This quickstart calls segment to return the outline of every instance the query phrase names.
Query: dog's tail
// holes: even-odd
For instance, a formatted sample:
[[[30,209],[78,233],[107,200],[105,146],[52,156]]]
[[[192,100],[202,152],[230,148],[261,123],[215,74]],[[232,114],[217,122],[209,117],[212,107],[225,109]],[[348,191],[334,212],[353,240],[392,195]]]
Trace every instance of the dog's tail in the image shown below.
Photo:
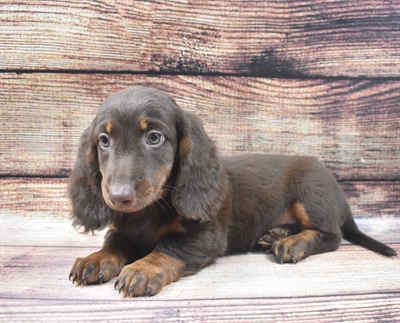
[[[360,231],[355,222],[350,210],[349,210],[345,221],[341,229],[342,231],[343,238],[357,245],[359,245],[388,257],[396,256],[397,255],[396,251],[382,243],[373,239]]]

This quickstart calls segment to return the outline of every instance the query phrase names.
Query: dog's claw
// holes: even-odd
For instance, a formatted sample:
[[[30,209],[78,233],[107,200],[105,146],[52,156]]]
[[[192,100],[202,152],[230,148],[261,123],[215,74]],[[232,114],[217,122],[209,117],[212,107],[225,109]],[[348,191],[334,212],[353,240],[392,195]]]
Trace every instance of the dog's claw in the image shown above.
[[[134,285],[130,287],[128,291],[128,296],[131,294],[136,286]]]

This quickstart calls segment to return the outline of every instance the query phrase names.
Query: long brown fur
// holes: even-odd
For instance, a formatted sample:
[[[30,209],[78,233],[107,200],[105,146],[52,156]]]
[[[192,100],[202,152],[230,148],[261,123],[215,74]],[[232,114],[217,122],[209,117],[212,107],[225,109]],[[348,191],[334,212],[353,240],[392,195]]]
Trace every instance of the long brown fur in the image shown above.
[[[104,283],[118,276],[115,286],[124,296],[155,295],[166,285],[186,275],[195,273],[221,255],[249,251],[262,247],[268,252],[273,253],[278,263],[295,263],[308,256],[337,249],[342,237],[386,256],[397,255],[394,250],[360,232],[355,223],[343,192],[329,171],[313,157],[269,155],[250,155],[234,157],[220,157],[213,142],[205,132],[201,121],[195,114],[182,110],[169,95],[152,88],[137,86],[126,89],[107,98],[90,126],[82,135],[76,163],[70,177],[69,194],[72,202],[73,224],[89,231],[109,227],[102,250],[83,258],[78,258],[71,269],[70,278],[79,285]]]

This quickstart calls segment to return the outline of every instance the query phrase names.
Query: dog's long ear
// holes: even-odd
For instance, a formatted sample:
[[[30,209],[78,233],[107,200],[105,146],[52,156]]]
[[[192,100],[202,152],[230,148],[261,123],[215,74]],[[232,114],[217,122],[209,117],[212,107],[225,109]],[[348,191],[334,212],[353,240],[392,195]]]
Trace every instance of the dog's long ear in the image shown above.
[[[173,192],[171,195],[173,205],[180,215],[187,219],[198,220],[201,222],[209,221],[216,216],[227,196],[227,179],[225,171],[218,157],[217,150],[214,144],[205,131],[200,118],[194,114],[180,110],[177,119],[177,126],[180,139],[178,156],[179,162],[179,169]]]
[[[74,227],[84,227],[85,232],[96,230],[100,230],[104,228],[111,222],[113,212],[105,203],[102,197],[101,188],[101,176],[99,168],[96,142],[92,137],[94,127],[96,123],[96,118],[90,126],[83,133],[80,140],[77,159],[73,169],[69,178],[68,192],[72,203],[72,215]]]

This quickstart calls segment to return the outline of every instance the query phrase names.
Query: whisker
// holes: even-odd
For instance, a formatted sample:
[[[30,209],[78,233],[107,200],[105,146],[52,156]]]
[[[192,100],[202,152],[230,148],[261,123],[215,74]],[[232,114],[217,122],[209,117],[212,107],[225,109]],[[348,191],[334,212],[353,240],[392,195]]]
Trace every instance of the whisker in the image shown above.
[[[163,185],[162,189],[164,189],[164,190],[172,192],[172,191],[181,192],[180,190],[172,186],[167,185]]]
[[[95,196],[97,197],[93,198],[87,206],[87,208],[89,208],[93,205],[97,203],[103,203],[101,202],[105,203],[105,202],[102,196]]]
[[[161,196],[160,197],[169,208],[172,212],[175,216],[177,214],[175,209]]]
[[[167,213],[163,205],[155,198],[153,198],[155,202],[156,202],[161,206],[165,213]]]

